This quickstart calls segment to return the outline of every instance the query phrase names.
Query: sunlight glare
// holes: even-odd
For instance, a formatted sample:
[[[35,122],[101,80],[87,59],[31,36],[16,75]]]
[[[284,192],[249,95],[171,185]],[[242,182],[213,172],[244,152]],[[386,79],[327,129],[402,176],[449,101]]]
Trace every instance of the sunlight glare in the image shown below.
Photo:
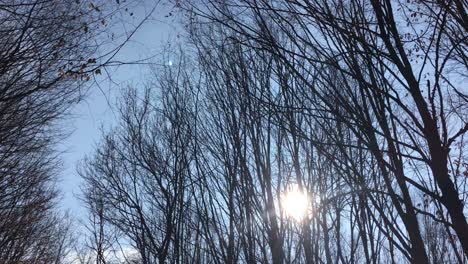
[[[300,221],[306,217],[309,207],[309,198],[307,194],[299,189],[298,185],[292,185],[283,195],[281,201],[281,205],[286,214],[295,220]]]

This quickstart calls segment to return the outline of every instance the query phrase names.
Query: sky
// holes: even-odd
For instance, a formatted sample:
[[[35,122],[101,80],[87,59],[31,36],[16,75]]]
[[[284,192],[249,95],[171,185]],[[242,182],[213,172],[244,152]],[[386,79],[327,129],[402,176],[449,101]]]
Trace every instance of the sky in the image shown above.
[[[91,155],[99,141],[103,130],[109,129],[117,122],[117,115],[115,107],[121,89],[129,86],[142,87],[151,74],[147,65],[139,65],[131,64],[109,69],[111,81],[103,75],[91,86],[86,99],[74,107],[71,112],[71,116],[63,125],[73,133],[57,147],[62,153],[63,168],[61,171],[59,187],[61,191],[60,207],[69,211],[74,220],[82,220],[86,215],[86,210],[79,198],[81,180],[76,170],[77,164],[87,155]],[[170,5],[158,4],[151,18],[142,25],[118,54],[116,59],[121,61],[130,62],[156,55],[151,61],[160,63],[162,59],[161,51],[164,46],[177,42],[180,30],[174,17],[168,16],[172,9]],[[137,24],[148,13],[150,8],[155,4],[148,0],[148,3],[137,7],[129,12],[134,12],[127,22]]]

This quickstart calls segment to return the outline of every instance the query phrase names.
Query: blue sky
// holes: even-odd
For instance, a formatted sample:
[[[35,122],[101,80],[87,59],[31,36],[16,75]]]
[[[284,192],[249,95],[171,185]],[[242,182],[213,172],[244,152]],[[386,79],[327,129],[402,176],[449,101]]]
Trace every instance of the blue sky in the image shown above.
[[[92,154],[94,148],[99,141],[102,128],[106,129],[115,124],[117,115],[115,110],[115,103],[118,99],[121,89],[128,86],[141,87],[150,76],[149,66],[136,64],[117,67],[109,69],[111,81],[102,76],[97,85],[92,86],[86,99],[72,109],[72,118],[65,121],[65,126],[74,132],[59,145],[59,149],[64,152],[62,156],[63,166],[60,177],[60,186],[62,193],[62,198],[59,205],[65,209],[69,209],[73,218],[80,219],[86,215],[86,211],[78,198],[81,180],[76,171],[76,164],[88,154]],[[162,62],[161,50],[166,44],[178,41],[177,35],[181,33],[174,18],[165,16],[171,11],[171,6],[159,4],[152,16],[135,34],[119,53],[116,59],[127,62],[134,61],[156,55],[151,61],[157,63]],[[132,10],[134,14],[124,23],[134,24],[138,23],[148,11],[152,4],[148,4]]]

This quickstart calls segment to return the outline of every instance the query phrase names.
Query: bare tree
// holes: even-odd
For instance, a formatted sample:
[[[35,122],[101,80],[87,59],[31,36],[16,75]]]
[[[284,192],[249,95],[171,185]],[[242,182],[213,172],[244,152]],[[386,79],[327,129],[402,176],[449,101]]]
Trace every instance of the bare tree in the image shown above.
[[[133,242],[145,262],[266,263],[418,263],[463,262],[467,260],[466,231],[466,166],[467,96],[461,87],[466,74],[465,4],[459,2],[399,1],[261,1],[203,1],[184,6],[190,19],[187,23],[190,44],[181,63],[155,71],[158,81],[142,93],[132,92],[124,95],[120,126],[105,136],[95,155],[85,161],[82,172],[87,183],[85,190],[90,204],[98,202],[102,194],[105,221],[123,232],[125,237]],[[287,214],[282,196],[294,187],[308,195],[309,209],[298,222]]]
[[[449,160],[464,150],[455,147],[454,142],[462,140],[467,129],[466,120],[466,97],[458,84],[466,75],[466,40],[462,37],[466,32],[461,18],[466,16],[464,5],[456,0],[442,4],[425,1],[383,1],[317,1],[313,2],[291,1],[252,1],[218,3],[213,1],[206,4],[203,8],[191,7],[199,18],[219,23],[240,35],[237,40],[248,47],[275,55],[307,89],[296,89],[296,95],[305,96],[304,102],[313,102],[312,107],[302,104],[312,114],[322,111],[333,113],[333,117],[344,123],[373,155],[376,160],[390,199],[406,230],[401,234],[400,243],[409,238],[411,245],[405,245],[409,253],[408,258],[418,262],[428,262],[427,250],[422,239],[418,214],[431,214],[416,207],[414,193],[424,194],[442,205],[449,218],[434,215],[434,220],[447,226],[456,233],[459,245],[466,254],[467,221],[463,211],[465,195],[459,188],[465,185],[465,181],[449,173]],[[339,83],[332,83],[337,75],[342,79]],[[329,122],[319,116],[318,121]],[[452,248],[457,252],[459,247]]]
[[[189,227],[191,210],[191,191],[187,188],[189,184],[191,156],[188,150],[191,143],[191,116],[186,110],[191,104],[191,91],[186,85],[188,71],[168,73],[167,79],[163,78],[157,81],[158,90],[148,89],[142,94],[133,89],[129,89],[121,103],[121,123],[118,127],[106,135],[104,141],[94,156],[85,161],[79,172],[87,182],[84,188],[85,200],[94,214],[102,217],[101,221],[118,229],[127,240],[138,250],[142,263],[186,262],[189,255],[185,239],[191,239],[192,231]]]
[[[84,83],[100,72],[117,50],[117,48],[101,56],[96,53],[107,40],[101,38],[107,24],[119,5],[87,1],[65,1],[43,0],[31,1],[15,0],[13,1],[0,1],[0,194],[0,263],[17,263],[25,261],[32,263],[59,263],[63,262],[62,246],[68,231],[68,224],[63,222],[56,211],[57,191],[56,185],[60,164],[55,144],[67,134],[58,124],[67,116],[68,109],[81,100],[86,92],[88,86]]]

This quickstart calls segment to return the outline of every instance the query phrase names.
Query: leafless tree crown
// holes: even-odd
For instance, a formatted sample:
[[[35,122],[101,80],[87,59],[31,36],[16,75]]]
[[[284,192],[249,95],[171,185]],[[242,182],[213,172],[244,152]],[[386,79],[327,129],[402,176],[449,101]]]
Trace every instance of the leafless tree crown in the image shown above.
[[[467,263],[468,257],[466,133],[468,129],[467,54],[468,5],[463,1],[354,1],[330,0],[308,1],[228,1],[197,1],[175,4],[185,18],[189,45],[182,50],[170,54],[173,64],[155,69],[154,78],[145,89],[129,89],[121,99],[119,124],[105,135],[95,153],[86,159],[79,170],[85,180],[84,193],[93,221],[95,238],[92,243],[103,264],[106,252],[124,242],[136,249],[140,263]],[[309,198],[310,208],[299,222],[286,214],[282,197],[294,185]]]

